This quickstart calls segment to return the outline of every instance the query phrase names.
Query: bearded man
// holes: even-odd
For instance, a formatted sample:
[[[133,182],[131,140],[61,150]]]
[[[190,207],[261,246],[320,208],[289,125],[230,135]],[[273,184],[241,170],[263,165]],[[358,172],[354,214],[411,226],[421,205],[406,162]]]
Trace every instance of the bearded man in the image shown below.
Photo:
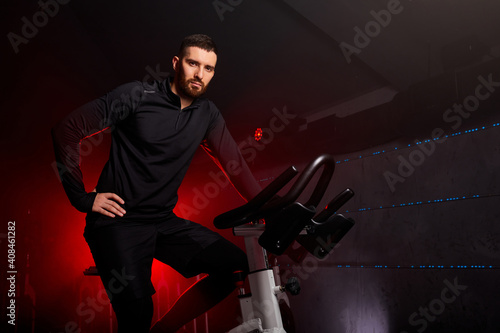
[[[214,75],[217,59],[217,48],[212,39],[204,34],[187,36],[182,42],[178,55],[173,57],[174,77],[150,83],[136,82],[125,84],[74,111],[54,127],[52,133],[57,164],[64,189],[72,205],[80,211],[87,213],[84,235],[117,318],[119,333],[134,332],[149,332],[153,314],[152,295],[155,291],[151,281],[151,267],[154,258],[170,266],[187,278],[203,273],[207,274],[184,293],[161,320],[153,326],[153,332],[174,332],[215,305],[234,290],[233,271],[249,272],[245,252],[218,234],[199,224],[181,218],[172,213],[177,201],[177,191],[198,146],[202,146],[216,161],[242,196],[249,201],[261,190],[250,171],[215,104],[202,96]],[[111,128],[112,141],[109,159],[104,167],[94,191],[86,192],[79,163],[80,141],[107,128]]]

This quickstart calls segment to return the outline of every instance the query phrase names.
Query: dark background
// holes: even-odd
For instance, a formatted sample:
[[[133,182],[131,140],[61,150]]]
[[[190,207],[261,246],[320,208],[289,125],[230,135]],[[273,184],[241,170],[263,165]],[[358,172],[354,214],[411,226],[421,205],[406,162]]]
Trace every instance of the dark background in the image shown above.
[[[184,35],[206,32],[215,39],[220,50],[216,73],[207,95],[217,104],[257,179],[265,185],[291,163],[300,167],[320,153],[332,153],[339,163],[327,195],[331,197],[347,186],[355,190],[356,196],[342,210],[357,223],[332,255],[322,262],[310,257],[298,263],[285,256],[278,258],[283,276],[296,275],[302,280],[302,294],[290,300],[298,332],[497,332],[499,261],[499,149],[500,3],[494,0],[313,1],[298,0],[138,1],[3,1],[1,10],[2,60],[0,142],[2,153],[0,229],[2,276],[8,275],[8,221],[15,221],[17,332],[110,332],[115,326],[97,277],[83,276],[82,271],[94,263],[83,238],[84,216],[70,206],[54,170],[50,128],[73,109],[130,80],[164,79],[171,71],[171,59]],[[209,158],[200,150],[180,191],[178,213],[212,228],[213,217],[244,202],[222,178]],[[155,264],[153,280],[157,289],[155,319],[194,280],[186,281],[168,267]],[[109,134],[103,134],[82,145],[82,166],[88,191],[92,189],[108,154]],[[193,332],[224,332],[237,324],[236,299],[230,299],[187,328]],[[12,329],[4,312],[11,298],[2,286],[2,326]],[[256,127],[265,129],[262,142],[252,140]],[[462,286],[455,295],[444,291],[451,284]],[[243,244],[228,231],[220,232],[239,245]],[[462,105],[462,113],[452,112]]]

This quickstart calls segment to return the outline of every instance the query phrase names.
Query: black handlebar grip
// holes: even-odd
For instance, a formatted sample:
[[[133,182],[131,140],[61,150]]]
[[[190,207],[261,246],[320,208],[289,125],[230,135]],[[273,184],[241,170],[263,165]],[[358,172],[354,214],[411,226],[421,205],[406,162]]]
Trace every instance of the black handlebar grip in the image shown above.
[[[354,196],[354,192],[351,188],[347,188],[330,201],[325,209],[315,217],[312,219],[316,222],[324,222],[349,200]]]
[[[310,198],[304,205],[307,207],[312,206],[316,207],[324,194],[335,169],[335,161],[332,155],[324,154],[318,157],[306,166],[305,170],[301,174],[287,194],[283,196],[282,201],[290,204],[296,201],[299,196],[303,191],[319,168],[324,165],[324,169]]]
[[[283,172],[258,194],[246,204],[222,214],[218,215],[214,220],[214,226],[219,229],[225,229],[235,227],[252,221],[257,215],[258,210],[263,206],[279,192],[298,172],[294,166],[291,166]],[[273,205],[268,208],[273,208],[277,205]],[[280,201],[276,203],[281,206]]]
[[[335,161],[332,155],[324,154],[318,157],[306,166],[304,170],[288,192],[281,198],[272,203],[268,203],[298,172],[296,168],[292,166],[286,170],[254,198],[244,205],[222,214],[218,216],[214,219],[214,226],[219,229],[223,229],[235,227],[258,219],[277,212],[281,209],[295,202],[299,196],[303,191],[319,168],[324,165],[323,171],[316,185],[310,198],[305,204],[306,208],[311,206],[316,207],[323,196],[328,186],[335,169]]]

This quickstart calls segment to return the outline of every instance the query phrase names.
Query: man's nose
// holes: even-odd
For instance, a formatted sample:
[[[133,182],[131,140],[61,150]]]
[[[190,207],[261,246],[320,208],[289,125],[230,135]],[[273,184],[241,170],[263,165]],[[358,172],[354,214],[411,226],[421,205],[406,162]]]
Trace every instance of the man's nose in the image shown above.
[[[198,69],[195,73],[195,77],[200,79],[201,81],[203,78],[203,70],[202,68],[198,68]]]

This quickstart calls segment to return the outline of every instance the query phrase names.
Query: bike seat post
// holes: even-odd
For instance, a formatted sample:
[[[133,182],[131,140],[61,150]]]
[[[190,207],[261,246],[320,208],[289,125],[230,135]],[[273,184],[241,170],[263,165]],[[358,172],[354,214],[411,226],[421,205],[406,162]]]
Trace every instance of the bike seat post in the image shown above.
[[[276,296],[276,283],[274,275],[274,271],[270,266],[268,260],[267,251],[259,245],[258,240],[259,237],[265,229],[265,224],[248,224],[240,226],[233,229],[235,235],[244,237],[245,244],[248,258],[250,271],[248,275],[248,280],[250,285],[251,295],[244,298],[240,296],[240,303],[242,310],[243,320],[246,321],[256,318],[260,318],[262,322],[262,327],[265,329],[283,328],[283,325],[278,300]]]
[[[233,231],[236,236],[244,237],[245,246],[247,251],[247,255],[249,263],[250,272],[269,268],[269,264],[267,258],[267,254],[266,250],[259,245],[258,239],[265,229],[265,224],[247,224],[240,226],[234,228]]]

